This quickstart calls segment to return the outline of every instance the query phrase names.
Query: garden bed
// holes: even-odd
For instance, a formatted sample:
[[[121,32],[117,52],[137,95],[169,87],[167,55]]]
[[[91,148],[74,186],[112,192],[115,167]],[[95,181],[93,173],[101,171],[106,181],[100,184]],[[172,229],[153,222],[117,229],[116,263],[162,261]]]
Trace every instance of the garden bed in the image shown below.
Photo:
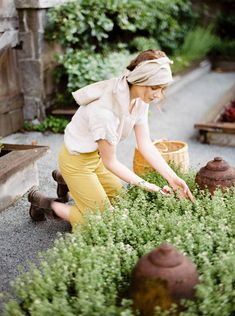
[[[3,148],[0,153],[0,211],[7,207],[24,194],[33,186],[38,184],[38,179],[37,160],[43,156],[49,148],[45,146],[29,145],[3,144]]]
[[[204,143],[221,145],[228,146],[235,146],[235,122],[229,122],[228,123],[229,119],[224,119],[227,109],[232,107],[231,103],[235,98],[235,85],[233,85],[231,89],[226,92],[214,106],[205,116],[204,120],[200,122],[195,124],[195,128],[199,129],[199,140]]]
[[[178,174],[186,180],[195,197],[195,203],[185,200],[180,200],[174,196],[166,198],[159,194],[144,191],[135,187],[131,188],[117,200],[113,211],[107,210],[103,213],[90,214],[85,228],[79,227],[71,234],[58,238],[53,248],[41,255],[40,265],[21,275],[11,286],[17,299],[6,303],[4,316],[30,315],[34,316],[43,315],[52,316],[56,315],[105,316],[135,316],[128,295],[132,270],[139,258],[164,242],[170,243],[190,258],[196,264],[200,278],[200,282],[196,290],[196,299],[193,303],[188,300],[186,309],[179,315],[186,316],[216,316],[234,316],[235,309],[234,298],[235,266],[233,241],[235,237],[234,187],[223,194],[219,190],[212,196],[204,192],[199,192],[195,184],[195,174],[191,173],[183,175]],[[146,176],[147,180],[162,186],[166,181],[154,172]],[[155,315],[170,315],[160,312]]]

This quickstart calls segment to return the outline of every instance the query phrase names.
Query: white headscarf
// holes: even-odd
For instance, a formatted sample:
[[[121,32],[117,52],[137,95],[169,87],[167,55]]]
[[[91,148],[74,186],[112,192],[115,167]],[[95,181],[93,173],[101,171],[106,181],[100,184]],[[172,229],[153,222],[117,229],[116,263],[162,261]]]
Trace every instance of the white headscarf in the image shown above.
[[[122,86],[126,81],[132,84],[143,86],[152,86],[170,84],[173,80],[170,66],[173,62],[167,57],[161,57],[161,58],[150,60],[144,61],[140,63],[131,71],[126,69],[122,75],[118,79],[116,85],[114,89],[114,93],[119,91],[117,90],[122,90]]]
[[[131,71],[127,69],[124,72],[120,77],[116,79],[116,82],[113,89],[113,97],[119,105],[119,109],[123,114],[126,110],[126,106],[125,103],[129,102],[129,88],[128,83],[129,83],[141,86],[152,86],[170,84],[173,80],[170,65],[174,63],[167,57],[161,57],[161,58],[150,60],[144,61],[140,63]]]

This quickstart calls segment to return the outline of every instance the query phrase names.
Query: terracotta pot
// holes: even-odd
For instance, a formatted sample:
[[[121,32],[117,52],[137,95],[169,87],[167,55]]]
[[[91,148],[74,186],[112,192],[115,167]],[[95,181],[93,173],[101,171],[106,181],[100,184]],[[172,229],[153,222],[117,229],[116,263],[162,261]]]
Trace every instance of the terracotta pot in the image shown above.
[[[154,309],[157,305],[163,310],[169,309],[172,303],[178,304],[179,311],[181,309],[180,302],[181,299],[193,299],[195,294],[195,286],[198,282],[198,275],[196,267],[189,258],[186,257],[170,244],[163,244],[148,254],[140,258],[133,270],[130,288],[130,296],[133,301],[133,306],[134,310],[139,310],[141,316],[149,316],[154,315]]]
[[[207,166],[202,167],[197,174],[195,179],[196,183],[200,186],[198,187],[203,190],[207,188],[212,195],[218,186],[219,187],[223,190],[234,185],[235,185],[235,169],[232,167],[224,160],[220,157],[215,157],[214,160],[209,161],[206,165]]]

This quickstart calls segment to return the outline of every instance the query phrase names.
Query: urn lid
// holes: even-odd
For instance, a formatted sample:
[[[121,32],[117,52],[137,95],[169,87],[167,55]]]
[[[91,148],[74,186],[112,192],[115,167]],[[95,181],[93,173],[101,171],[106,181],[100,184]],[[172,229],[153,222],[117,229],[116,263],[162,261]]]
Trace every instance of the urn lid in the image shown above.
[[[148,257],[152,264],[159,267],[163,267],[168,268],[175,267],[181,265],[184,260],[184,255],[177,251],[177,249],[171,245],[167,243],[165,243],[161,245],[161,246],[149,253]]]
[[[215,157],[215,158],[207,163],[205,167],[201,168],[199,172],[200,176],[204,176],[209,178],[213,178],[214,175],[218,180],[218,177],[221,177],[223,179],[234,179],[235,181],[235,169],[230,166],[223,158],[219,157]]]

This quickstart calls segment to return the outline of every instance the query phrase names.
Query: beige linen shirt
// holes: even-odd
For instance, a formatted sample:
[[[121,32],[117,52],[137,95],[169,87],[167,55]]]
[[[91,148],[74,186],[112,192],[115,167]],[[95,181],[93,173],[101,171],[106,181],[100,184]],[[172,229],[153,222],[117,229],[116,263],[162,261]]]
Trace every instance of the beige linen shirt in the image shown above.
[[[97,141],[103,138],[113,145],[117,145],[122,140],[128,137],[135,125],[142,124],[146,124],[148,121],[148,104],[144,103],[141,99],[137,99],[136,103],[131,113],[129,113],[129,105],[130,101],[129,88],[128,84],[120,91],[115,91],[115,86],[117,82],[117,78],[99,82],[80,89],[72,93],[76,101],[80,106],[73,117],[71,121],[67,126],[65,130],[64,140],[66,147],[71,154],[87,153],[95,151],[98,148]]]

